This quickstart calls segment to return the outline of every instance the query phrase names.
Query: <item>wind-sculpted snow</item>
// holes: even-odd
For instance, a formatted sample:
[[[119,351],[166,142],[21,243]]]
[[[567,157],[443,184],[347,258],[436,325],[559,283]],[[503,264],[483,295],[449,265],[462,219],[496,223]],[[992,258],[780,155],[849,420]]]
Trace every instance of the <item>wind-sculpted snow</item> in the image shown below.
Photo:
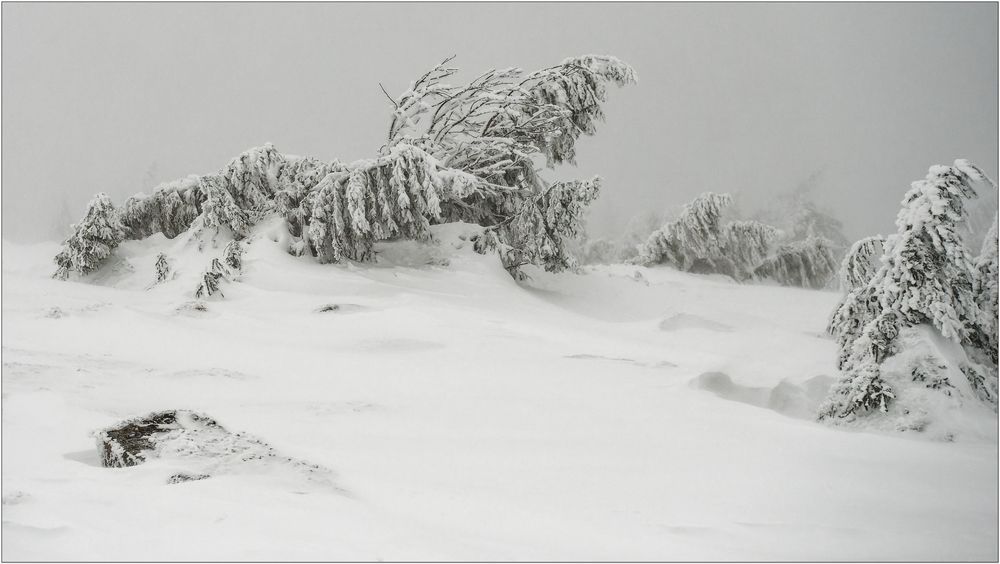
[[[483,226],[455,223],[431,226],[431,240],[377,243],[378,263],[326,265],[286,251],[290,236],[280,217],[257,224],[244,239],[240,280],[224,285],[225,299],[206,299],[178,314],[209,261],[220,256],[232,237],[226,233],[124,241],[115,251],[135,267],[92,284],[51,281],[48,262],[56,246],[3,245],[3,557],[10,560],[543,560],[994,560],[997,556],[997,418],[991,410],[968,412],[952,442],[936,440],[936,431],[841,430],[810,420],[806,412],[825,376],[834,376],[835,341],[819,335],[839,296],[832,292],[746,284],[658,267],[612,265],[559,274],[528,266],[529,281],[515,282],[495,258],[475,253],[471,239]],[[271,462],[186,455],[186,441],[162,456],[128,468],[103,468],[91,432],[171,408],[206,414],[223,428],[266,443],[278,454]],[[724,323],[729,331],[659,327],[679,314]],[[284,457],[336,471],[332,486],[311,481]],[[690,383],[708,372],[724,373],[733,386],[696,387]],[[172,277],[150,287],[159,253],[169,256]],[[316,312],[328,304],[365,306],[363,313]],[[44,317],[55,306],[69,315]]]

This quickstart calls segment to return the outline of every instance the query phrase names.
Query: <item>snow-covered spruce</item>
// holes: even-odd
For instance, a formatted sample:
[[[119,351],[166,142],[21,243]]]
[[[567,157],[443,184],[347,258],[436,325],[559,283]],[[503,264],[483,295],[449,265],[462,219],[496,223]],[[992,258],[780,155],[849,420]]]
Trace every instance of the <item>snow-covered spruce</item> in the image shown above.
[[[221,290],[221,281],[226,279],[228,272],[218,258],[212,260],[208,269],[206,269],[202,275],[199,283],[194,292],[194,297],[197,299],[218,294],[222,297],[225,297]]]
[[[580,233],[585,208],[599,195],[600,180],[596,177],[588,181],[558,182],[544,189],[539,196],[523,201],[510,219],[496,226],[487,228],[482,235],[474,237],[474,249],[482,254],[491,249],[499,252],[504,266],[516,279],[522,279],[524,275],[520,268],[529,264],[543,265],[547,271],[559,272],[577,265],[576,259],[567,253],[563,241],[574,238]]]
[[[759,279],[771,279],[783,285],[817,289],[824,288],[837,272],[837,263],[829,241],[824,238],[810,237],[804,240],[785,243],[779,246],[772,255],[764,260],[754,269],[753,277]]]
[[[976,265],[974,290],[978,304],[982,313],[980,331],[977,335],[979,348],[993,363],[997,365],[998,343],[998,282],[998,231],[998,219],[995,215],[992,227],[986,236],[980,254],[976,260]]]
[[[865,237],[851,245],[841,264],[840,271],[841,287],[849,292],[867,285],[878,270],[883,252],[885,238],[880,235]]]
[[[110,256],[113,250],[125,237],[117,212],[109,197],[103,193],[98,193],[89,204],[83,220],[74,226],[74,232],[63,244],[63,248],[54,259],[58,267],[54,277],[65,280],[72,271],[84,276],[96,270],[104,260]]]
[[[82,222],[57,258],[60,278],[74,271],[84,275],[96,269],[122,239],[141,239],[160,232],[170,239],[188,230],[229,229],[237,240],[249,235],[251,227],[273,213],[284,217],[291,237],[288,251],[295,255],[309,253],[321,262],[374,260],[374,243],[394,239],[429,240],[431,224],[459,221],[476,223],[488,229],[488,237],[476,249],[498,251],[512,275],[519,278],[521,265],[534,264],[556,272],[574,264],[564,243],[579,231],[582,209],[596,197],[598,181],[548,183],[538,175],[534,163],[543,157],[549,167],[575,160],[575,144],[581,135],[594,135],[609,85],[622,86],[636,82],[635,71],[615,57],[587,55],[529,74],[515,68],[487,71],[466,84],[453,85],[443,82],[457,72],[448,59],[421,76],[401,96],[388,98],[393,107],[386,143],[376,157],[347,164],[284,156],[269,144],[242,153],[216,174],[190,177],[158,187],[152,195],[136,195],[115,210],[106,196],[96,199]],[[214,294],[221,274],[209,268],[197,293]]]
[[[987,401],[996,409],[997,370],[995,349],[990,348],[988,335],[992,322],[977,296],[979,273],[960,235],[966,212],[965,201],[975,196],[973,182],[991,182],[978,167],[959,159],[951,166],[932,166],[925,179],[912,184],[896,220],[897,232],[886,239],[879,269],[872,274],[870,263],[879,249],[878,238],[869,238],[854,245],[844,262],[845,297],[834,312],[828,330],[837,338],[840,349],[838,364],[844,376],[832,390],[819,415],[821,419],[881,425],[899,429],[922,429],[929,423],[945,417],[942,410],[956,409],[969,402]],[[926,398],[924,392],[917,389],[944,393],[948,401]],[[941,378],[930,381],[925,375],[932,364]]]
[[[242,271],[243,265],[242,258],[245,251],[243,244],[239,241],[233,240],[228,243],[224,249],[222,255],[222,262],[231,272],[238,273]]]
[[[756,280],[770,280],[780,284],[813,288],[823,288],[836,271],[836,264],[830,242],[815,235],[803,240],[789,240],[786,233],[770,225],[754,220],[740,220],[726,221],[727,208],[733,204],[732,195],[709,193],[701,195],[682,209],[677,220],[667,223],[650,235],[646,242],[638,247],[638,257],[630,262],[647,265],[667,264],[688,272],[724,274],[738,281]]]
[[[155,277],[154,284],[157,284],[166,281],[171,271],[170,265],[166,255],[161,252],[157,256],[154,266],[155,270]]]

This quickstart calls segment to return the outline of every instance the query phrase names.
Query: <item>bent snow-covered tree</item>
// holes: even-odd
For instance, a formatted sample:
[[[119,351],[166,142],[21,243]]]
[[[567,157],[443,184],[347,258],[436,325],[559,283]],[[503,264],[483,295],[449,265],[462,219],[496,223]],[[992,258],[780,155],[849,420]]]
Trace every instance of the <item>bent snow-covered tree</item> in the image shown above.
[[[375,157],[346,164],[283,155],[270,144],[244,152],[215,175],[193,176],[157,187],[152,195],[136,195],[115,209],[106,197],[98,197],[57,258],[59,277],[92,272],[122,240],[139,239],[161,232],[169,239],[189,230],[227,230],[237,240],[247,237],[255,224],[273,213],[284,217],[292,240],[288,250],[294,254],[310,253],[322,262],[373,260],[377,241],[397,239],[429,240],[433,224],[458,221],[473,222],[486,228],[474,247],[481,252],[497,251],[513,277],[521,276],[520,266],[533,264],[555,272],[575,265],[564,243],[581,230],[582,210],[598,196],[599,180],[550,183],[541,177],[535,163],[543,160],[548,167],[575,162],[576,143],[582,135],[593,135],[604,116],[602,108],[608,86],[623,86],[637,81],[633,69],[615,57],[590,55],[566,59],[560,64],[528,74],[516,68],[487,71],[465,84],[446,83],[458,70],[449,66],[450,58],[425,73],[397,98],[386,95],[393,107],[385,144]],[[202,293],[212,293],[207,281]]]
[[[871,414],[889,414],[885,422],[899,429],[923,429],[935,419],[929,408],[942,398],[927,399],[927,393],[941,394],[955,403],[979,398],[996,408],[997,390],[996,352],[989,333],[994,322],[979,296],[980,273],[962,239],[960,228],[967,215],[966,201],[975,197],[974,182],[993,184],[978,167],[960,159],[951,166],[932,166],[924,180],[913,183],[896,220],[897,232],[886,239],[883,256],[877,270],[873,272],[871,259],[882,251],[876,237],[856,243],[845,260],[843,277],[847,293],[833,315],[829,328],[841,347],[839,363],[843,376],[821,409],[820,419],[855,421]]]
[[[667,264],[688,272],[725,274],[738,281],[757,280],[771,280],[780,284],[813,288],[822,288],[837,269],[830,243],[825,239],[813,236],[801,241],[787,240],[781,230],[756,220],[742,220],[726,221],[726,210],[734,201],[729,194],[704,193],[684,206],[677,220],[667,223],[649,236],[646,242],[638,247],[639,256],[631,262],[647,265]]]

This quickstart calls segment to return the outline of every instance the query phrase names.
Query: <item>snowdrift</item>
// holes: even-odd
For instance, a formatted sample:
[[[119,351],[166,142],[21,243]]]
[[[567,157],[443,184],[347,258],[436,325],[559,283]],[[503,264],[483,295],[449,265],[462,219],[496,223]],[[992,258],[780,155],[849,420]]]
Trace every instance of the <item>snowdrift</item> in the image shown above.
[[[245,240],[241,270],[220,284],[222,295],[195,299],[199,278],[232,239],[228,233],[128,241],[93,275],[68,283],[49,279],[54,245],[3,245],[3,555],[4,559],[563,560],[851,560],[992,560],[997,556],[997,420],[994,412],[976,412],[951,426],[951,443],[921,432],[895,433],[831,428],[813,421],[816,406],[834,378],[835,344],[822,329],[839,296],[832,292],[748,285],[660,268],[624,266],[589,267],[581,274],[552,274],[528,267],[529,281],[515,282],[494,257],[476,254],[469,241],[482,228],[462,223],[432,226],[432,242],[379,242],[374,263],[323,264],[288,252],[287,229],[276,220],[259,223]],[[127,468],[104,468],[91,434],[127,419],[168,409],[207,413],[224,429],[239,429],[285,456],[329,471],[333,486],[312,483],[279,464],[255,466],[253,471],[207,471],[169,456]],[[162,252],[170,263],[171,276],[156,284],[156,259]],[[212,477],[170,482],[180,471]]]

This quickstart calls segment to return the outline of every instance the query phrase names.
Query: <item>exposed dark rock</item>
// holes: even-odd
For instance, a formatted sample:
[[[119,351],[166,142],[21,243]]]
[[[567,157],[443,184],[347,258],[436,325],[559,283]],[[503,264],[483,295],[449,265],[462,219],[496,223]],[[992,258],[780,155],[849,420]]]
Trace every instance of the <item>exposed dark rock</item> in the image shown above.
[[[178,411],[170,410],[151,414],[145,417],[129,420],[117,426],[98,432],[98,440],[101,450],[102,465],[106,467],[126,467],[141,464],[156,447],[156,436],[185,427],[178,420]],[[192,421],[207,427],[214,427],[222,430],[214,420],[192,412],[180,412]]]
[[[154,460],[161,461],[172,472],[166,483],[174,484],[234,473],[242,474],[253,473],[268,475],[290,473],[311,483],[336,488],[332,479],[332,471],[316,464],[282,455],[267,443],[246,433],[229,431],[207,415],[187,410],[168,410],[125,421],[96,433],[101,464],[105,467],[121,468],[139,465]]]

